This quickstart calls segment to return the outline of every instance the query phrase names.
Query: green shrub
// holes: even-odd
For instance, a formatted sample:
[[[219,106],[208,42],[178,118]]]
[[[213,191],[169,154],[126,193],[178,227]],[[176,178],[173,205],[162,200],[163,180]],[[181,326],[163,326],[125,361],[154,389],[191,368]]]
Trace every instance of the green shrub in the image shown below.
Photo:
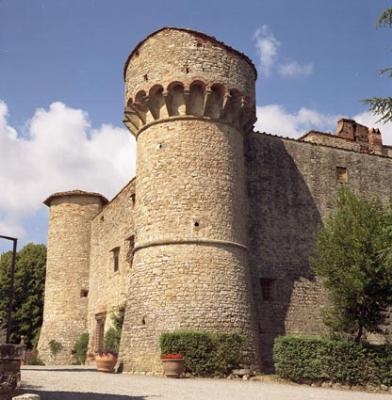
[[[161,354],[180,353],[184,356],[186,371],[196,375],[225,374],[229,373],[232,369],[238,367],[241,355],[241,347],[243,340],[241,336],[237,334],[212,334],[207,332],[187,331],[179,331],[171,333],[163,333],[160,338]]]
[[[280,336],[275,340],[274,351],[274,358],[276,373],[283,378],[290,379],[296,382],[323,379],[323,375],[321,355],[325,342],[319,338],[310,338],[305,337],[301,338],[288,336]]]
[[[119,331],[115,328],[114,327],[110,327],[105,333],[104,338],[104,343],[103,341],[104,349],[105,351],[110,350],[115,352],[118,353],[121,337],[121,331]]]
[[[53,339],[49,341],[49,348],[52,355],[52,356],[56,357],[59,352],[63,349],[63,345],[59,342]]]
[[[76,342],[73,348],[72,353],[77,363],[77,364],[84,365],[86,359],[86,355],[88,347],[89,335],[88,333],[83,333]]]
[[[388,386],[392,385],[392,345],[372,345],[346,340],[332,340],[317,338],[296,337],[286,336],[275,339],[274,354],[276,373],[280,376],[297,382],[316,381],[326,380],[349,385],[378,385],[383,384]]]

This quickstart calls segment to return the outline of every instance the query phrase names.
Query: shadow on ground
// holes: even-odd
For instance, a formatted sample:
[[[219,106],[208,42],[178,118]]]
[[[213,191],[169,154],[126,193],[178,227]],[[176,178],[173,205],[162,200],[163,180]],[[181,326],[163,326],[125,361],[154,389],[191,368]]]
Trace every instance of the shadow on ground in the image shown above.
[[[121,395],[107,394],[97,393],[75,392],[52,391],[30,390],[22,390],[21,394],[26,393],[30,393],[39,395],[41,400],[146,400],[147,398],[143,396],[133,396]]]

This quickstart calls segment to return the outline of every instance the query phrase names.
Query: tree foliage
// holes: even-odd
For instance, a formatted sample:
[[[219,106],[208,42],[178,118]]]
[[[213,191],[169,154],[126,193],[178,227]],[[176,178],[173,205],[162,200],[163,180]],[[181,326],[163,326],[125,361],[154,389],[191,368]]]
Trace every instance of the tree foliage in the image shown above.
[[[385,321],[386,315],[385,311],[392,303],[392,259],[390,250],[392,235],[392,213],[390,208],[384,209],[379,200],[362,200],[348,190],[344,188],[338,192],[337,205],[337,210],[320,230],[316,238],[316,248],[315,255],[310,260],[313,270],[320,278],[329,293],[331,304],[325,315],[325,323],[336,333],[355,335],[355,339],[359,341],[364,331],[379,332],[380,325]]]
[[[373,97],[373,98],[364,99],[364,103],[368,105],[369,110],[380,117],[379,121],[386,122],[392,121],[392,97]],[[379,27],[392,27],[392,8],[387,8],[380,16],[378,22]],[[390,78],[392,78],[392,67],[388,67],[380,70],[380,73],[386,75]]]
[[[19,342],[21,334],[26,336],[26,341],[29,347],[39,333],[39,329],[42,323],[46,257],[46,246],[42,244],[36,244],[30,243],[17,253],[16,264],[14,287],[14,294],[12,314],[12,324],[10,341],[15,343]],[[0,262],[0,317],[6,322],[9,295],[10,271],[12,252],[6,252],[1,255]]]

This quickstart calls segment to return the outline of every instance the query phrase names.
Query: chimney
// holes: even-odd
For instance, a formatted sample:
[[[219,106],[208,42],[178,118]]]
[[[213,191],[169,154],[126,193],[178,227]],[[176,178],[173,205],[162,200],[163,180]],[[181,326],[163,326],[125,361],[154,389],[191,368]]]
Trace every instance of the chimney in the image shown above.
[[[342,118],[344,119],[340,119],[337,123],[336,135],[342,138],[352,141],[356,140],[355,139],[356,122],[354,120],[350,119],[346,119]]]
[[[379,129],[375,128],[369,128],[368,133],[369,146],[369,150],[371,153],[381,155],[382,153],[382,148],[383,146],[381,133]]]

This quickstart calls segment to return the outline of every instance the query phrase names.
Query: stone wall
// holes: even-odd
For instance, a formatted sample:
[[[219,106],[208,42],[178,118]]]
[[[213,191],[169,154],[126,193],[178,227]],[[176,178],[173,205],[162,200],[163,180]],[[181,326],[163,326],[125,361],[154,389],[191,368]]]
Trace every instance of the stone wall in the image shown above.
[[[134,265],[132,272],[120,354],[126,371],[160,371],[159,335],[163,332],[183,328],[242,333],[246,338],[246,355],[248,363],[255,365],[259,362],[247,257],[247,204],[243,142],[244,130],[254,121],[254,67],[246,57],[211,38],[191,31],[172,29],[164,29],[147,38],[132,54],[126,66],[126,124],[137,139],[137,174],[136,189],[137,197],[135,219],[137,230]]]
[[[104,318],[104,331],[112,325],[112,312],[120,305],[125,303],[128,291],[129,275],[132,268],[134,228],[133,217],[135,198],[135,180],[131,180],[115,197],[92,221],[90,264],[88,307],[88,315],[89,349],[93,351],[99,350],[96,316]],[[115,267],[115,255],[118,251],[118,266]]]
[[[327,301],[327,297],[310,270],[308,259],[313,250],[314,236],[316,230],[333,210],[337,189],[344,184],[356,193],[370,196],[377,196],[384,202],[388,202],[392,195],[391,175],[392,159],[374,155],[362,154],[356,152],[255,133],[248,137],[247,146],[248,176],[248,190],[251,210],[249,231],[250,249],[250,261],[259,316],[259,329],[264,362],[268,367],[272,361],[271,354],[274,337],[283,333],[303,334],[317,334],[325,331],[321,316],[322,309]],[[345,169],[346,184],[341,182],[339,172]]]
[[[84,294],[89,285],[89,268],[90,246],[91,220],[101,209],[103,204],[106,200],[102,196],[79,191],[75,191],[52,195],[46,202],[50,209],[45,291],[45,301],[43,319],[38,349],[41,359],[47,364],[67,364],[72,362],[71,351],[80,334],[86,331],[87,317],[87,298]],[[50,341],[55,341],[61,344],[62,348],[58,354],[54,355],[50,348]]]

